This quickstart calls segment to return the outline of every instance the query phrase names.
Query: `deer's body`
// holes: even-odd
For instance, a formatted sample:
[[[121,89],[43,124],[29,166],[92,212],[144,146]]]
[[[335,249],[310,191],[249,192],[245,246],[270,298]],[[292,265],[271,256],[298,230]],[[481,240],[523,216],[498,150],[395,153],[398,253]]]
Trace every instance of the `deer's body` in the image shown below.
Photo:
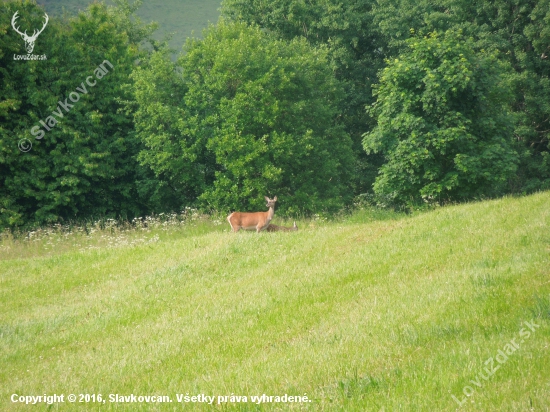
[[[277,195],[272,199],[265,197],[267,203],[266,206],[270,209],[266,212],[253,212],[249,213],[241,212],[233,212],[226,218],[231,226],[233,232],[237,232],[241,229],[248,230],[256,230],[258,233],[268,227],[274,215],[274,209],[277,199]]]
[[[286,231],[296,231],[299,229],[298,228],[295,221],[293,227],[288,227],[280,226],[272,224],[269,225],[266,230],[267,232]]]

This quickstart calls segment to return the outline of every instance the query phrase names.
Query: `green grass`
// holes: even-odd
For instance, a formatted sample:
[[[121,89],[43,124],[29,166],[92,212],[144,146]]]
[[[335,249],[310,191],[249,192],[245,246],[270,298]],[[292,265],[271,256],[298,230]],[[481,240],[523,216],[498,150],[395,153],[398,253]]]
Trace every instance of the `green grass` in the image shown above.
[[[169,395],[173,404],[81,404],[57,404],[52,410],[166,410],[455,411],[547,411],[550,404],[550,192],[443,208],[412,216],[365,211],[334,221],[297,221],[300,231],[287,233],[230,233],[226,222],[195,219],[178,226],[152,225],[142,230],[103,229],[91,234],[54,232],[33,242],[4,237],[0,244],[0,410],[29,410],[30,406],[10,402],[10,395],[75,394]],[[176,403],[176,394],[209,395],[307,395],[312,402],[256,405],[251,402],[216,406]],[[520,346],[487,381],[479,378],[487,361],[514,339]],[[527,338],[519,332],[532,319],[538,326]],[[462,400],[465,386],[474,391],[460,407],[452,397]]]

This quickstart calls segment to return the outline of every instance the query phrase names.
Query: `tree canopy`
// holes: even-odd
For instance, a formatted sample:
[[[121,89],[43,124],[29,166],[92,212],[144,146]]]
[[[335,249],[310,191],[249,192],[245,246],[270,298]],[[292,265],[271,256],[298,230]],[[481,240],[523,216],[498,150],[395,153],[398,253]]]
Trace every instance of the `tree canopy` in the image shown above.
[[[191,198],[198,197],[203,207],[221,210],[262,207],[263,195],[277,195],[282,199],[280,211],[309,213],[318,210],[336,210],[344,205],[352,192],[348,165],[354,163],[350,139],[339,121],[337,107],[344,92],[327,64],[327,49],[311,47],[303,38],[290,41],[276,40],[256,27],[238,23],[221,22],[204,33],[204,39],[189,40],[177,63],[173,64],[165,54],[157,53],[151,60],[151,66],[135,71],[136,95],[139,107],[136,117],[137,132],[148,148],[139,155],[144,164],[178,182],[181,191]]]
[[[24,54],[23,43],[17,33],[9,27],[14,12],[18,9],[22,24],[39,27],[44,15],[43,10],[29,2],[4,2],[0,7],[0,26],[3,34],[0,40],[0,118],[0,174],[2,181],[0,188],[0,227],[31,223],[55,222],[87,216],[132,216],[148,209],[141,201],[135,182],[148,173],[139,169],[135,158],[141,144],[130,135],[133,128],[132,119],[120,112],[122,106],[120,102],[127,94],[124,88],[135,62],[144,53],[138,50],[138,43],[146,37],[147,31],[130,30],[136,23],[130,21],[130,10],[125,14],[120,9],[107,7],[102,4],[92,4],[87,11],[64,23],[52,17],[38,40],[34,52],[47,56],[46,60],[15,60],[13,56]],[[18,150],[17,141],[26,138],[32,145],[32,150],[25,154]]]
[[[189,39],[180,53],[169,50],[166,42],[151,39],[155,25],[144,25],[133,14],[140,1],[114,0],[115,7],[95,2],[76,16],[50,18],[33,51],[47,59],[25,59],[25,44],[10,24],[16,10],[21,28],[40,27],[44,21],[44,10],[31,1],[7,0],[0,5],[0,228],[97,217],[131,217],[192,207],[216,211],[263,208],[263,195],[278,195],[281,214],[314,213],[339,210],[359,194],[371,193],[382,203],[399,207],[411,203],[455,201],[550,189],[550,0],[475,1],[457,0],[273,0],[222,0],[222,19],[204,31],[202,38]],[[17,142],[32,143],[32,151],[22,152]]]
[[[440,36],[434,33],[426,37],[418,37],[407,40],[409,49],[390,62],[380,75],[380,83],[375,91],[377,100],[370,111],[377,120],[376,128],[364,135],[364,146],[367,152],[382,152],[387,160],[381,168],[373,190],[386,199],[396,203],[418,202],[422,200],[461,200],[499,192],[516,170],[517,156],[512,147],[512,120],[507,108],[512,96],[501,78],[505,68],[492,54],[475,54],[472,43],[453,31]]]
[[[499,62],[510,63],[500,77],[511,87],[512,97],[507,107],[514,116],[512,141],[519,156],[518,170],[508,180],[508,188],[501,186],[502,191],[527,192],[550,187],[549,139],[550,127],[550,58],[550,39],[548,25],[550,18],[550,4],[549,0],[477,1],[436,0],[318,1],[302,2],[298,0],[266,2],[260,1],[224,0],[222,10],[226,15],[235,20],[255,23],[283,38],[305,37],[311,44],[328,44],[338,78],[346,82],[346,97],[342,112],[347,116],[345,126],[356,143],[360,134],[371,131],[376,125],[376,112],[368,111],[373,115],[367,118],[359,116],[359,111],[371,106],[375,97],[370,95],[371,85],[378,83],[374,74],[384,67],[387,61],[392,61],[408,51],[411,34],[422,37],[435,32],[444,33],[448,30],[459,31],[472,40],[471,49],[476,54],[494,53]],[[378,153],[371,150],[371,155],[363,158],[355,145],[357,159],[361,159],[357,177],[359,191],[370,186],[385,160],[380,158]]]

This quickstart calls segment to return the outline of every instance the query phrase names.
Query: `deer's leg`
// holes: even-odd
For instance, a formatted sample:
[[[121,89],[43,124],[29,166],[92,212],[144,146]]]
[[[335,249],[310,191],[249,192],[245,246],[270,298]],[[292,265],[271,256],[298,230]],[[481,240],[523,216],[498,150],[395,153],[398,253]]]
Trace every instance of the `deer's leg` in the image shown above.
[[[238,226],[234,226],[231,220],[231,218],[233,215],[233,213],[231,213],[227,218],[227,220],[231,227],[232,231],[232,232],[236,232],[241,228]]]

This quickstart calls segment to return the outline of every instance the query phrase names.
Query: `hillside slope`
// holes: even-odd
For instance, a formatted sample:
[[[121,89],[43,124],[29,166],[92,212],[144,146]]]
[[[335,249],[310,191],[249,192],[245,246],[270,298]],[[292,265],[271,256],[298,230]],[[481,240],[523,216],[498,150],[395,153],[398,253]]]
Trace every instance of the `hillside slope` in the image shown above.
[[[187,37],[201,37],[203,29],[210,24],[215,24],[220,16],[221,0],[149,0],[143,2],[142,6],[137,10],[136,15],[140,17],[143,23],[158,22],[159,27],[155,35],[156,39],[161,40],[168,35],[174,35],[169,43],[176,53],[180,52]],[[64,11],[74,16],[80,11],[84,10],[93,0],[37,0],[38,4],[43,5],[49,14],[57,17],[62,16]],[[113,4],[110,0],[106,4]]]
[[[550,404],[550,205],[550,192],[536,195],[448,207],[420,215],[370,223],[328,223],[306,227],[292,233],[229,233],[226,229],[196,236],[182,235],[139,245],[81,251],[74,247],[54,255],[0,259],[0,410],[28,410],[28,406],[10,400],[12,395],[75,394],[101,394],[106,401],[101,410],[297,410],[328,411],[401,410],[405,411],[466,410],[493,411],[546,410]],[[109,395],[168,395],[173,403],[110,403]],[[309,402],[253,404],[251,395],[306,395]],[[227,395],[217,407],[199,403],[178,404],[177,394],[216,396]],[[231,403],[230,395],[247,397],[247,403]],[[492,363],[499,368],[489,375],[483,370]],[[58,405],[62,411],[75,408],[67,402]],[[89,403],[82,410],[97,410],[97,404]]]

